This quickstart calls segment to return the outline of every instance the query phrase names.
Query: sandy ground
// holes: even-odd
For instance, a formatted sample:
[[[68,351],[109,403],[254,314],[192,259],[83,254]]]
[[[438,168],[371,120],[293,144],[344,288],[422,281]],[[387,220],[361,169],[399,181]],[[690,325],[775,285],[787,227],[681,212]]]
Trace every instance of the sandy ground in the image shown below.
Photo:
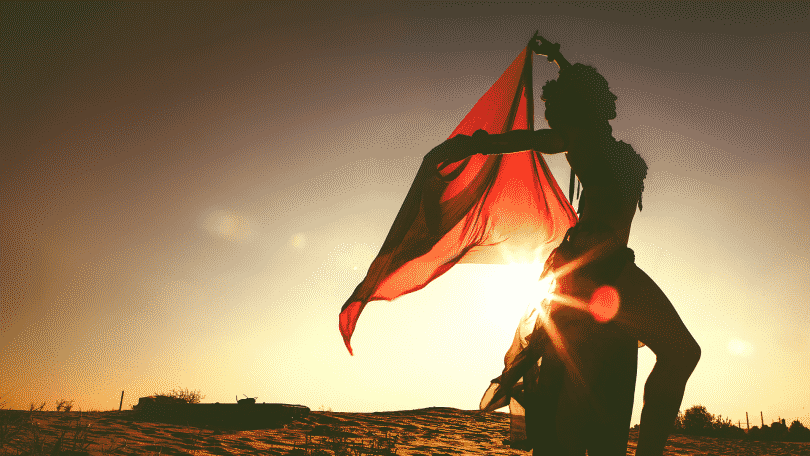
[[[397,455],[458,455],[462,454],[525,455],[530,453],[510,448],[502,442],[509,436],[509,415],[498,413],[485,414],[448,408],[431,408],[422,410],[376,413],[311,412],[308,417],[275,429],[239,430],[219,430],[141,421],[133,411],[84,413],[74,412],[34,412],[32,417],[47,451],[64,431],[65,447],[69,448],[78,428],[87,434],[86,453],[62,453],[78,456],[82,454],[99,455],[105,454],[218,455],[243,454],[268,455],[285,455],[297,448],[313,454],[318,450],[327,450],[324,454],[333,455],[335,447],[352,448],[371,455],[374,448],[393,447]],[[810,456],[810,443],[770,442],[753,442],[720,438],[672,436],[665,454],[674,456],[699,455],[733,455]],[[12,444],[0,449],[0,454],[15,454],[35,437],[29,431]],[[637,432],[632,430],[627,455],[634,455]],[[29,412],[10,412],[28,417]]]

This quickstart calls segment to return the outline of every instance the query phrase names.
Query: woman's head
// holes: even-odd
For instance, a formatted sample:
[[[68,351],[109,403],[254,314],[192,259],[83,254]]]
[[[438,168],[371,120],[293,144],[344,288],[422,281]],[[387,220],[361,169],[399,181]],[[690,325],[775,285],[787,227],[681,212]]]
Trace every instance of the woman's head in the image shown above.
[[[549,81],[543,86],[541,99],[546,103],[545,116],[551,127],[584,124],[582,123],[605,122],[616,118],[616,107],[615,102],[617,98],[609,89],[608,82],[594,67],[578,63],[560,71],[559,78]]]

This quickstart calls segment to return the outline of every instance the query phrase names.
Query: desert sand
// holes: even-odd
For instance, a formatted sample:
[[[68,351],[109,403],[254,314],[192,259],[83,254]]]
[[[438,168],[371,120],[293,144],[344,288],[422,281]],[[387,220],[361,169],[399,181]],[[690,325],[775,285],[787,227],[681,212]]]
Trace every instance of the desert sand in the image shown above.
[[[349,454],[376,454],[387,454],[384,449],[391,448],[397,455],[459,455],[464,454],[529,455],[524,451],[511,448],[503,443],[509,436],[509,416],[502,413],[485,413],[447,408],[429,408],[417,410],[375,413],[350,413],[313,411],[306,417],[276,428],[239,430],[198,428],[191,426],[142,421],[134,411],[108,412],[37,412],[3,411],[33,421],[34,427],[0,450],[0,454],[16,454],[29,448],[34,438],[39,438],[44,450],[52,449],[59,436],[64,432],[62,449],[70,449],[77,429],[84,444],[75,446],[83,451],[63,454],[84,455],[120,454],[143,455],[220,455],[241,454],[264,455],[308,454],[333,455],[335,448],[355,450]],[[671,437],[665,454],[675,456],[698,455],[793,456],[810,455],[810,443],[774,442],[757,442],[717,438],[675,435]],[[634,455],[637,432],[632,429],[627,454]]]

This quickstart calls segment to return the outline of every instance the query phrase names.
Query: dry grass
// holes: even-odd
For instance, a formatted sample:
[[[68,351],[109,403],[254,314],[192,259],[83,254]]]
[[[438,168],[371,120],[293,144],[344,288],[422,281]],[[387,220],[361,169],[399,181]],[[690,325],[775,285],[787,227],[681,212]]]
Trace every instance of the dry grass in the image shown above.
[[[6,410],[4,403],[0,402],[0,456],[68,455],[73,456],[132,454],[135,448],[128,448],[127,442],[96,443],[91,440],[90,424],[83,422],[83,418],[93,416],[104,412],[96,410],[67,414],[73,410],[73,401],[62,400],[56,401],[54,410],[66,414],[56,420],[67,425],[60,425],[61,431],[56,433],[40,422],[45,419],[43,413],[52,413],[46,411],[46,403],[30,404],[28,411]],[[338,425],[316,426],[306,432],[303,444],[290,445],[284,454],[294,456],[346,456],[395,455],[397,439],[395,435],[387,433],[379,437],[368,437],[362,438],[344,430]],[[190,403],[199,403],[202,396],[197,392],[178,390],[168,394],[154,394],[179,398]],[[223,431],[198,428],[188,442],[192,448],[209,435],[220,435]],[[150,455],[160,455],[173,452],[171,448],[154,445]],[[107,412],[117,413],[116,409]]]
[[[296,447],[286,454],[290,456],[302,456],[306,455],[317,456],[365,456],[378,455],[383,456],[396,455],[397,436],[386,432],[383,436],[366,438],[355,436],[338,426],[330,426],[325,429],[317,427],[307,433],[304,444],[300,447]]]
[[[82,411],[72,425],[65,426],[59,436],[51,438],[46,430],[42,427],[37,419],[37,415],[45,410],[46,402],[40,404],[30,403],[28,412],[20,412],[5,409],[5,403],[0,403],[0,455],[70,455],[74,456],[89,455],[89,447],[94,444],[89,440],[89,425],[82,423]],[[63,399],[56,402],[55,408],[57,412],[71,412],[74,403]],[[114,454],[125,445],[113,445],[106,447],[100,443],[98,450],[103,455]],[[99,412],[94,410],[87,413]],[[70,421],[68,416],[65,421]]]

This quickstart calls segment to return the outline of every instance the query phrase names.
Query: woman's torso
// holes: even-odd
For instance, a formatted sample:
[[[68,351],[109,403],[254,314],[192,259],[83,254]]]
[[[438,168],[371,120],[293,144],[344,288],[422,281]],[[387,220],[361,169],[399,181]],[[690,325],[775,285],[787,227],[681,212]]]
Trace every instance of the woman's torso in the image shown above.
[[[643,160],[635,153],[630,145],[614,139],[608,130],[594,135],[589,130],[583,129],[570,137],[567,158],[570,165],[582,184],[583,190],[580,200],[580,224],[608,227],[617,243],[626,247],[629,237],[631,224],[643,190],[643,183],[647,167]]]

